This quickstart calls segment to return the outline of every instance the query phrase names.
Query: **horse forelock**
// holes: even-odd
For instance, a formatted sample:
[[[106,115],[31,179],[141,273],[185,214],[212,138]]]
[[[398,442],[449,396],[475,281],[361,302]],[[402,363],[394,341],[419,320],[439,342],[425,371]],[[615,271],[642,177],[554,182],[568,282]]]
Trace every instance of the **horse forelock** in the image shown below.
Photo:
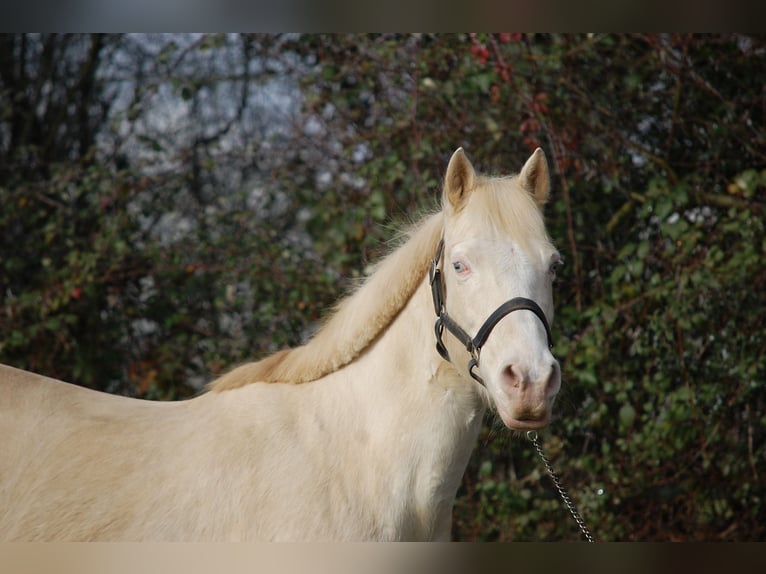
[[[284,350],[256,362],[248,363],[236,368],[208,385],[213,392],[237,388],[255,382],[304,383],[314,381],[341,368],[356,359],[393,320],[406,304],[424,278],[442,233],[443,215],[439,212],[424,217],[404,234],[406,240],[377,264],[374,271],[357,290],[342,300],[315,335],[303,346]]]
[[[551,241],[545,227],[542,211],[532,196],[518,185],[518,175],[498,177],[481,177],[477,183],[477,193],[473,193],[465,211],[466,226],[473,229],[490,230],[497,236],[508,237],[528,252],[533,241],[549,245]]]

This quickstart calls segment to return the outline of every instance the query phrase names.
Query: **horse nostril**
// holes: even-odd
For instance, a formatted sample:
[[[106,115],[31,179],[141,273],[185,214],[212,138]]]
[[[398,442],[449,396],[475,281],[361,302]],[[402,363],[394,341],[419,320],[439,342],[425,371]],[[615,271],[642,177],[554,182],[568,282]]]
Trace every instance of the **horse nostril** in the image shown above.
[[[552,362],[549,369],[546,369],[544,373],[537,371],[537,375],[532,374],[527,369],[522,366],[511,364],[505,367],[502,372],[502,379],[504,386],[524,392],[528,389],[538,388],[537,392],[542,392],[549,397],[556,395],[560,388],[561,382],[560,369],[557,362]]]
[[[561,375],[560,368],[558,362],[553,362],[551,366],[551,371],[549,376],[546,382],[546,387],[547,395],[551,397],[557,394],[560,389],[561,385]]]
[[[518,370],[514,365],[508,365],[503,371],[503,380],[506,385],[512,388],[520,388],[524,380],[524,376]]]

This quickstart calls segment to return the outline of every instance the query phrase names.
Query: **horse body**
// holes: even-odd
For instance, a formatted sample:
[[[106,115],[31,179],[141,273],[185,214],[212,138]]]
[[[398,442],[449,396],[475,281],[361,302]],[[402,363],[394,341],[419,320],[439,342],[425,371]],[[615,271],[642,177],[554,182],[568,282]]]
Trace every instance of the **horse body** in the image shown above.
[[[493,401],[506,424],[518,429],[544,427],[560,380],[558,366],[544,343],[544,330],[531,313],[503,319],[489,340],[479,365],[486,389],[467,376],[467,351],[451,338],[444,338],[452,361],[446,361],[434,350],[434,312],[427,269],[437,242],[444,236],[447,306],[472,331],[499,301],[515,294],[540,297],[547,316],[552,317],[548,268],[554,250],[538,227],[526,241],[469,224],[470,207],[468,202],[478,182],[461,149],[452,158],[445,182],[445,211],[424,219],[407,242],[382,262],[366,284],[346,301],[308,345],[236,369],[212,384],[210,391],[190,400],[165,403],[111,396],[8,367],[0,367],[0,431],[6,439],[0,443],[0,540],[424,540],[449,538],[452,505],[488,404]],[[527,162],[511,192],[540,201],[535,186],[544,175],[547,198],[547,170],[537,154]]]
[[[480,425],[485,403],[449,364],[441,364],[425,346],[420,357],[407,349],[404,332],[428,325],[427,317],[414,318],[426,305],[410,305],[364,357],[310,385],[255,383],[228,392],[210,393],[185,401],[163,403],[116,397],[6,367],[0,368],[0,433],[13,439],[0,445],[0,532],[5,540],[350,540],[448,539],[452,503]]]

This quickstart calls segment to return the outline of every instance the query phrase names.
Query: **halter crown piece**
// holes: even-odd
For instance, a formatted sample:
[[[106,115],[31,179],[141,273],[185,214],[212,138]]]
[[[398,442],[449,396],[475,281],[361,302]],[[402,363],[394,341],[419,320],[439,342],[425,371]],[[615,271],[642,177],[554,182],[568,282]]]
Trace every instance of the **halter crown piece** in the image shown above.
[[[553,346],[550,328],[544,313],[538,304],[533,300],[522,297],[513,298],[500,305],[487,319],[473,338],[452,319],[447,313],[444,302],[444,284],[441,270],[439,266],[443,254],[444,242],[443,237],[439,242],[435,256],[432,260],[429,275],[435,312],[437,316],[435,324],[436,346],[438,353],[446,360],[451,362],[447,349],[443,342],[442,337],[445,328],[451,333],[464,345],[471,356],[468,366],[469,375],[484,386],[483,379],[473,370],[479,365],[481,349],[486,342],[491,332],[501,319],[512,312],[522,310],[532,311],[541,321],[545,329],[549,350]]]

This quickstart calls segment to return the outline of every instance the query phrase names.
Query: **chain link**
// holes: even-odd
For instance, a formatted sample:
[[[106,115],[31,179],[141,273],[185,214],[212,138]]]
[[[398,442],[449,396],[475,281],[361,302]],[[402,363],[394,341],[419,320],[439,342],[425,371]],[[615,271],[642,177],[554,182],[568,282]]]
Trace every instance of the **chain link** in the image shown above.
[[[526,434],[527,438],[534,446],[557,490],[562,501],[567,508],[580,529],[583,535],[588,542],[594,542],[594,539],[568,493],[561,484],[560,479],[553,469],[549,460],[544,453],[540,444],[536,431],[528,431]]]

